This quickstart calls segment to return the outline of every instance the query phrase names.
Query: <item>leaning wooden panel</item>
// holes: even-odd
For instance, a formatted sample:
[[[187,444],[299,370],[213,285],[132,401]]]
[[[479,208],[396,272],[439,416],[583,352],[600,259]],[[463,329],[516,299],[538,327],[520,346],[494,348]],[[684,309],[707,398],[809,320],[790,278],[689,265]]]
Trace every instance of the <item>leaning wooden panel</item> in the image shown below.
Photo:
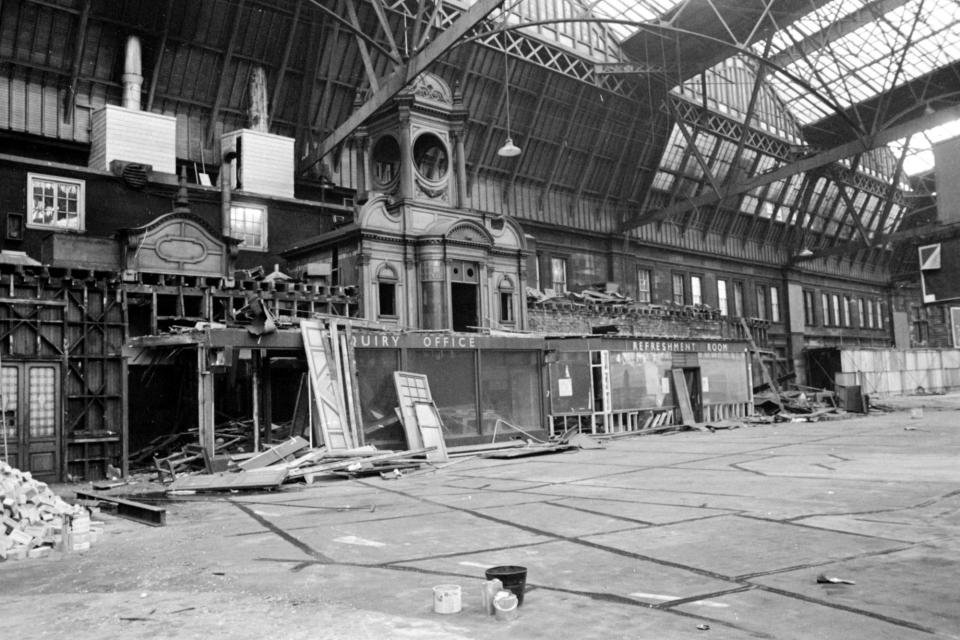
[[[433,402],[426,375],[400,371],[395,371],[394,376],[396,391],[400,406],[399,409],[409,449],[419,449],[425,446],[419,429],[415,407],[416,402]]]
[[[416,401],[414,405],[415,414],[422,441],[426,447],[436,447],[435,451],[427,454],[428,460],[447,460],[448,456],[445,445],[442,422],[434,402],[424,402]]]
[[[300,325],[309,368],[311,384],[318,412],[325,445],[329,450],[352,448],[354,444],[340,408],[341,404],[337,390],[337,381],[331,368],[332,364],[327,355],[329,349],[324,343],[330,339],[319,321],[303,320]]]

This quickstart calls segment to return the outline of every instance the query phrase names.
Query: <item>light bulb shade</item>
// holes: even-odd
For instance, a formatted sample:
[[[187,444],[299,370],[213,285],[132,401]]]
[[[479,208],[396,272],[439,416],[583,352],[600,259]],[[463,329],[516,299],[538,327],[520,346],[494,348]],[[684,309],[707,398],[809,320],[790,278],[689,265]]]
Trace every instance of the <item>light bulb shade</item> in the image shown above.
[[[513,143],[512,138],[508,137],[503,146],[498,149],[497,155],[501,157],[514,157],[521,154],[521,149]]]

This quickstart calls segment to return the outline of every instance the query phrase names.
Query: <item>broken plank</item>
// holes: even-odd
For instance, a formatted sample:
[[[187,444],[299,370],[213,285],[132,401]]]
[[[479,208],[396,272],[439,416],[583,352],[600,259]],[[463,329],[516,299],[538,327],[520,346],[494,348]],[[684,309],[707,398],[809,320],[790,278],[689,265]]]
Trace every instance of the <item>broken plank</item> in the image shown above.
[[[556,445],[534,445],[518,448],[491,452],[482,454],[485,458],[508,459],[554,453],[577,448],[573,445],[567,444],[558,444]]]
[[[261,468],[278,462],[304,448],[309,447],[309,442],[300,436],[295,436],[260,453],[238,464],[239,469],[250,470]]]
[[[164,526],[166,512],[163,508],[134,501],[119,497],[79,490],[75,492],[77,499],[93,500],[115,504],[117,508],[117,515],[132,520],[153,526]]]
[[[167,486],[166,492],[189,490],[198,491],[208,491],[242,489],[266,489],[279,487],[286,478],[288,471],[284,465],[277,467],[267,467],[250,471],[230,472],[179,477],[174,482]]]
[[[488,451],[499,450],[523,447],[527,446],[526,442],[519,440],[512,440],[496,443],[491,443],[464,445],[447,447],[447,451],[448,455],[469,454],[483,453]]]
[[[354,458],[291,470],[288,477],[293,478],[304,476],[312,474],[345,469],[355,464],[362,464],[386,460],[390,460],[423,455],[435,449],[435,447],[428,447],[421,449],[378,455],[362,458]]]

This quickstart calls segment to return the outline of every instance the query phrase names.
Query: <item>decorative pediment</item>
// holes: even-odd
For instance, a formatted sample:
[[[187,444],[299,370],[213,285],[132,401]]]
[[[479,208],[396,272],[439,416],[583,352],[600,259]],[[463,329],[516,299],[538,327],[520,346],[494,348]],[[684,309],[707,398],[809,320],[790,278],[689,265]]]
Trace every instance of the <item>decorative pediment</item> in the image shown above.
[[[448,85],[438,76],[432,73],[426,72],[421,74],[414,80],[410,89],[416,100],[449,109],[453,107],[453,95]]]
[[[124,230],[124,261],[125,269],[139,272],[218,277],[230,275],[234,258],[237,252],[237,240],[225,239],[211,228],[203,219],[188,213],[175,212],[166,214],[141,227]]]
[[[490,246],[495,245],[494,240],[489,233],[480,225],[472,221],[464,220],[456,223],[446,232],[445,236],[448,241],[475,244],[480,244]]]

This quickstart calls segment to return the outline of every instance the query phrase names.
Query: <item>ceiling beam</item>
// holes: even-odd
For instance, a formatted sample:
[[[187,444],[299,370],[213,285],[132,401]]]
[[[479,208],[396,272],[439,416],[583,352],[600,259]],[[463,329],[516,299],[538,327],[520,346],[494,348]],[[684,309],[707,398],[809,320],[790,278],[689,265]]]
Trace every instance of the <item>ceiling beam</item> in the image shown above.
[[[311,4],[344,26],[361,39],[371,46],[377,49],[396,63],[399,63],[399,58],[394,58],[392,53],[381,45],[376,40],[359,29],[355,28],[347,19],[342,17],[339,13],[326,7],[317,0],[309,0]]]
[[[292,49],[295,39],[296,30],[299,24],[300,15],[303,4],[303,0],[296,0],[294,13],[291,19],[291,24],[280,67],[275,82],[272,98],[269,104],[268,118],[268,122],[272,122],[279,102]]]
[[[223,101],[225,88],[228,82],[234,80],[234,74],[228,72],[229,67],[236,45],[244,9],[244,0],[239,0],[234,12],[230,34],[220,70],[219,77],[220,79],[216,89],[215,101],[211,111],[208,134],[208,146],[213,144],[216,134],[216,127]]]
[[[348,16],[355,35],[357,45],[371,90],[375,93],[380,89],[375,69],[364,39],[359,35],[362,31],[356,10],[354,0],[345,0]]]
[[[402,65],[382,80],[380,90],[373,93],[367,101],[333,131],[321,144],[316,156],[309,164],[314,164],[328,154],[376,111],[390,100],[431,64],[442,56],[463,36],[478,25],[491,12],[500,4],[503,0],[478,0],[466,12],[462,13],[452,25],[441,33],[420,52],[413,56]]]
[[[876,20],[881,16],[907,3],[909,0],[873,0],[857,10],[847,15],[829,23],[826,27],[814,33],[773,55],[769,60],[777,66],[784,67],[803,59],[829,44]]]
[[[713,204],[719,200],[745,193],[755,188],[859,154],[863,153],[930,128],[944,124],[960,118],[960,105],[937,111],[879,132],[871,136],[866,136],[783,166],[773,171],[762,174],[736,184],[722,185],[718,193],[709,192],[665,208],[636,215],[626,222],[621,232],[678,215],[696,208]]]
[[[939,241],[960,237],[960,223],[945,224],[939,223],[933,223],[910,229],[878,236],[871,248],[890,251],[890,245],[903,243],[909,241],[918,241],[922,242]],[[809,255],[798,255],[791,258],[788,264],[790,266],[823,258],[848,254],[871,247],[860,241],[855,241],[811,252]]]
[[[156,94],[157,85],[170,31],[170,27],[173,11],[173,4],[174,0],[168,0],[165,13],[163,30],[160,38],[150,83],[146,104],[145,111],[152,111]]]
[[[65,122],[70,123],[72,121],[82,62],[83,52],[85,47],[87,34],[87,26],[91,8],[92,0],[86,0],[77,22],[74,50],[69,83],[66,91],[63,114]]]

